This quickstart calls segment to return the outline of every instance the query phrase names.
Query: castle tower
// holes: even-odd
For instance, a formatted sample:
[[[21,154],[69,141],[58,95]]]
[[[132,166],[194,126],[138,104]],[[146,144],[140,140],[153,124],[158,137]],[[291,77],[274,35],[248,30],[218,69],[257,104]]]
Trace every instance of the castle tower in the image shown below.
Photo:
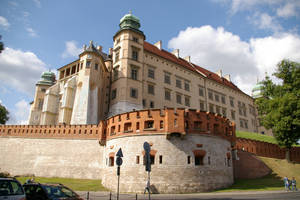
[[[140,30],[140,23],[139,19],[130,13],[124,16],[120,21],[119,27],[120,27],[119,31],[113,37],[114,41],[113,52],[113,62],[112,79],[110,101],[110,105],[109,116],[125,112],[131,111],[134,109],[143,109],[142,103],[143,83],[142,84],[143,76],[143,64],[144,50],[143,48],[145,37],[144,33]]]
[[[55,84],[56,80],[55,75],[54,73],[49,71],[50,72],[43,72],[41,78],[37,83],[36,85],[34,101],[31,104],[31,106],[29,118],[29,125],[39,125],[40,123],[42,110],[43,108],[44,101],[46,90],[50,87]]]

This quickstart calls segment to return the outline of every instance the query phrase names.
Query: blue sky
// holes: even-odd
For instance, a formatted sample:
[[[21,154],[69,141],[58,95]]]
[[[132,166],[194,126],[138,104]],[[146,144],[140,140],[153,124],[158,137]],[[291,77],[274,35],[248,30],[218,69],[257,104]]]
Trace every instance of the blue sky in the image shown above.
[[[0,54],[0,102],[6,106],[11,114],[9,123],[26,123],[29,111],[29,102],[33,100],[35,84],[39,79],[42,72],[49,69],[53,71],[77,58],[82,46],[92,40],[103,48],[106,53],[113,43],[113,35],[117,32],[120,19],[131,10],[133,14],[139,18],[141,23],[141,30],[145,32],[147,42],[154,43],[162,39],[164,49],[171,51],[175,49],[180,49],[180,57],[190,55],[193,62],[214,72],[222,68],[224,74],[230,74],[232,81],[244,91],[249,94],[257,79],[263,79],[265,73],[272,74],[277,64],[281,59],[285,58],[300,62],[300,15],[300,0],[294,0],[202,0],[188,0],[184,1],[174,0],[156,0],[148,1],[136,0],[104,1],[88,0],[84,1],[56,0],[47,1],[41,0],[0,0],[0,33],[6,49]]]

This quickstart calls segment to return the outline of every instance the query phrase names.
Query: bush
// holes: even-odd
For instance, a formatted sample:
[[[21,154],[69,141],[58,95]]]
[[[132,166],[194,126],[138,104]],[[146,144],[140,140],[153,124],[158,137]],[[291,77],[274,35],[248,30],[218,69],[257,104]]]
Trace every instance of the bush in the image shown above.
[[[9,172],[0,172],[0,178],[5,178],[10,177],[10,176]]]

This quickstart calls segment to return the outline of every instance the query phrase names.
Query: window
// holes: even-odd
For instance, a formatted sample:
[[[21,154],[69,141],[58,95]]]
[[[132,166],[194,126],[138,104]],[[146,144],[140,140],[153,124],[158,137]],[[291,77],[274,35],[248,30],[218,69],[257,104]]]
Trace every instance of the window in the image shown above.
[[[244,120],[244,125],[247,130],[248,128],[248,121],[246,120]]]
[[[138,43],[138,38],[137,37],[133,37],[133,41]]]
[[[164,76],[164,82],[168,84],[171,84],[170,78],[171,80],[170,75],[169,73],[165,73]]]
[[[155,72],[153,68],[149,68],[148,71],[148,77],[154,79],[155,77]]]
[[[190,91],[190,87],[189,82],[185,81],[184,86],[186,91]]]
[[[210,156],[208,156],[208,165],[212,164],[211,163]]]
[[[222,108],[222,115],[226,117],[227,115],[227,113],[226,108]]]
[[[95,64],[95,70],[98,70],[98,64]]]
[[[43,99],[39,99],[38,104],[38,110],[42,110],[43,104]]]
[[[115,67],[113,71],[113,80],[117,80],[118,78],[118,67]]]
[[[199,96],[205,97],[204,96],[204,88],[203,87],[199,87]]]
[[[44,88],[41,89],[42,92],[46,92],[46,89]]]
[[[176,87],[181,88],[181,80],[177,79],[176,80]]]
[[[211,100],[213,100],[213,93],[210,91],[208,91],[208,98]]]
[[[165,90],[165,100],[169,100],[170,102],[171,98],[171,92],[169,90]]]
[[[135,48],[133,48],[132,53],[132,59],[136,61],[138,61],[138,50]]]
[[[231,117],[234,121],[235,119],[235,111],[233,110],[231,110]]]
[[[138,98],[138,93],[137,89],[133,88],[131,88],[130,92],[130,96],[133,98]]]
[[[224,104],[226,104],[225,96],[223,95],[221,95],[221,102]]]
[[[114,166],[114,157],[112,156],[110,157],[109,158],[109,166]]]
[[[214,105],[213,104],[209,104],[209,112],[214,112]]]
[[[86,63],[86,67],[89,68],[90,67],[91,61],[87,61]]]
[[[162,119],[160,122],[160,129],[163,129],[164,127],[164,121]]]
[[[177,119],[174,119],[174,127],[177,127],[178,126],[177,121]]]
[[[220,114],[221,113],[220,110],[220,106],[216,106],[216,113]]]
[[[191,162],[191,156],[187,156],[187,164],[190,164]]]
[[[195,157],[195,165],[203,165],[204,163],[203,162],[203,158],[205,157],[198,155],[196,156]]]
[[[140,162],[140,157],[138,156],[136,156],[136,164],[139,164]]]
[[[234,107],[234,98],[232,97],[230,97],[230,103],[231,107]]]
[[[205,110],[204,103],[204,101],[200,101],[200,110],[203,111]]]
[[[118,89],[114,89],[113,91],[112,89],[112,97],[111,98],[112,100],[116,98],[117,90]]]
[[[159,158],[159,164],[162,164],[162,155],[160,155]]]
[[[154,108],[154,102],[152,101],[150,101],[150,108]]]
[[[154,95],[154,85],[150,84],[148,84],[148,94],[150,94]]]
[[[215,94],[215,101],[219,102],[219,95],[217,94]]]
[[[149,121],[145,121],[145,129],[154,128],[154,121],[152,120],[147,120]]]
[[[244,128],[242,127],[244,127],[243,124],[243,120],[240,119],[240,127]]]
[[[176,94],[176,102],[179,104],[181,104],[181,95],[180,94]]]
[[[142,103],[143,107],[146,107],[146,100],[144,99],[143,98]]]
[[[120,57],[120,52],[118,50],[115,54],[115,62],[118,62]]]
[[[131,71],[131,78],[134,80],[138,80],[138,69],[136,68],[132,68]]]
[[[140,125],[139,127],[140,123],[138,122],[136,122],[136,130],[139,130],[140,129]]]
[[[185,106],[190,106],[190,97],[185,96]]]

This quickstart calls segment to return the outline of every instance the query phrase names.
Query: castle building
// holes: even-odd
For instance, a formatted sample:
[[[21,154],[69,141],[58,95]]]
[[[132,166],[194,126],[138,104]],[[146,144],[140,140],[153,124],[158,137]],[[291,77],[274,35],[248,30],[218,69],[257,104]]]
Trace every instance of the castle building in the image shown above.
[[[235,122],[237,130],[242,130],[252,132],[258,132],[256,111],[253,98],[242,91],[232,82],[229,75],[223,75],[221,70],[214,73],[191,62],[190,55],[182,59],[178,49],[171,52],[162,49],[162,41],[150,45],[146,40],[145,34],[140,29],[140,20],[130,13],[126,15],[120,20],[119,29],[113,37],[113,48],[109,48],[109,54],[104,53],[101,46],[95,47],[92,41],[83,50],[78,59],[58,69],[58,76],[55,82],[53,78],[54,75],[48,72],[42,75],[42,80],[36,84],[36,93],[31,108],[29,120],[29,125],[86,124],[98,124],[102,120],[118,114],[136,110],[152,109],[156,108],[161,109],[167,107],[193,109],[220,114]]]

